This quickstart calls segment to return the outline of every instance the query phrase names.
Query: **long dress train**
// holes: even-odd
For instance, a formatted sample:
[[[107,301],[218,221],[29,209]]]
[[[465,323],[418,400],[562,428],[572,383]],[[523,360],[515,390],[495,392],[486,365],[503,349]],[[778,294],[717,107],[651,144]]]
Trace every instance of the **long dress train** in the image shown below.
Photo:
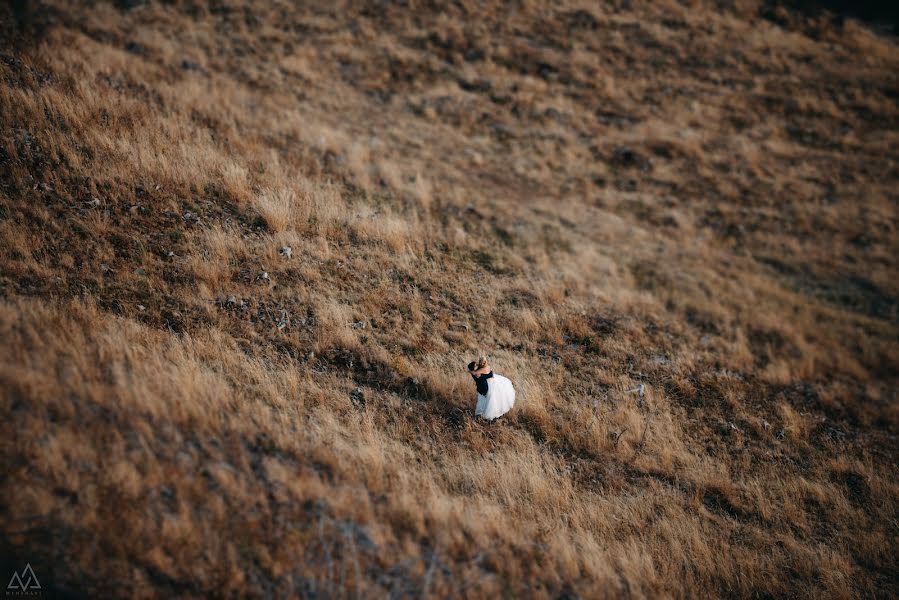
[[[515,391],[511,381],[506,377],[494,373],[493,377],[488,380],[488,389],[487,396],[478,393],[476,411],[476,415],[482,417],[487,420],[492,420],[501,416],[507,412],[513,407],[515,400]]]

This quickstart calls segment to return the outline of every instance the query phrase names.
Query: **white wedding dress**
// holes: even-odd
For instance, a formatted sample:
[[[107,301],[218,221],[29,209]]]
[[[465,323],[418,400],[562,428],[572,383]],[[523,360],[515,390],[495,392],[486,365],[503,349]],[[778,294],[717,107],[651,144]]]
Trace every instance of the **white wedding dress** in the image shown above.
[[[488,379],[488,391],[486,395],[478,394],[477,398],[476,415],[482,417],[487,420],[492,420],[501,416],[507,412],[513,407],[515,400],[515,391],[511,381],[505,377],[494,373],[493,377]]]

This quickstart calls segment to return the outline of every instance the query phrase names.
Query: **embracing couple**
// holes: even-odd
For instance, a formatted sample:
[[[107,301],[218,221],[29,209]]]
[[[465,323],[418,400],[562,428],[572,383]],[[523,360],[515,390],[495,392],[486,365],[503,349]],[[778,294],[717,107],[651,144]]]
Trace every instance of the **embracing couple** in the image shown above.
[[[476,416],[480,416],[487,420],[493,420],[503,415],[513,407],[515,400],[515,391],[511,381],[506,377],[494,373],[486,358],[482,355],[478,360],[468,364],[468,371],[476,383],[477,395]]]

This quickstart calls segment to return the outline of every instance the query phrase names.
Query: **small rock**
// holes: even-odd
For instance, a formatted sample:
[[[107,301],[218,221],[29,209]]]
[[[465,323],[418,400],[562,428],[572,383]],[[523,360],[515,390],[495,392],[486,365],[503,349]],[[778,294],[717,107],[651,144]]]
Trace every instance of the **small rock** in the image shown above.
[[[670,364],[671,360],[668,356],[660,354],[656,354],[652,358],[653,363],[660,365],[665,365]]]
[[[260,275],[259,278],[264,281],[268,281],[270,278],[268,272],[263,271]]]
[[[139,267],[134,270],[134,274],[140,276],[146,276],[147,274],[146,270],[141,267]]]
[[[464,58],[467,62],[471,62],[482,61],[485,57],[484,51],[478,48],[468,48],[464,54]]]
[[[362,320],[358,320],[360,321],[355,321],[349,324],[352,328],[361,329],[365,329],[366,327],[366,322]]]
[[[289,246],[283,246],[280,251],[280,254],[284,256],[289,259],[292,257],[292,248]]]
[[[628,167],[636,167],[646,169],[651,166],[651,162],[645,157],[631,148],[626,146],[619,146],[614,149],[611,162],[617,166]]]
[[[492,84],[490,80],[486,79],[482,79],[473,81],[469,81],[464,79],[459,79],[458,82],[459,87],[465,91],[478,93],[479,92],[489,92],[492,88]]]
[[[146,309],[147,308],[143,305],[142,304],[138,304],[137,307],[139,311],[145,311]]]
[[[237,305],[237,301],[236,297],[232,295],[228,297],[226,301],[226,305],[232,307]]]

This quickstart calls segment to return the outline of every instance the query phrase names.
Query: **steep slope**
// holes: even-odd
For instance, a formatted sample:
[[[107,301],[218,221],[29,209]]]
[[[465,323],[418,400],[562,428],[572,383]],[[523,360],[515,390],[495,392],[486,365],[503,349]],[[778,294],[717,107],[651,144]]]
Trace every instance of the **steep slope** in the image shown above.
[[[897,189],[899,58],[895,41],[854,20],[713,3],[506,4],[295,6],[291,3],[117,3],[75,10],[65,3],[4,7],[4,45],[0,54],[0,354],[5,572],[30,564],[46,588],[94,596],[618,596],[895,596],[899,591],[895,547],[897,499]],[[472,418],[474,391],[463,366],[480,350],[517,385],[519,405],[502,421],[486,425]],[[625,392],[643,382],[646,396]]]

